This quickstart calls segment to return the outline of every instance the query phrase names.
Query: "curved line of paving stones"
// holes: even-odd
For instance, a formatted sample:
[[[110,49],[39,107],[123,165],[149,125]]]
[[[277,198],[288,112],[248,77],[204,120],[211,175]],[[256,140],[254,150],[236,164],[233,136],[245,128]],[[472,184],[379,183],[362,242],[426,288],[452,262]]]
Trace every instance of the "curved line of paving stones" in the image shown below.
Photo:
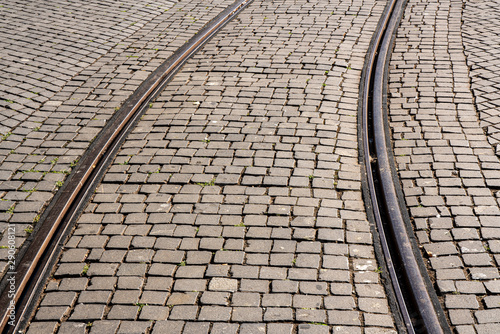
[[[500,52],[500,38],[498,32],[498,28],[500,25],[500,3],[497,1],[469,1],[464,2],[462,36],[467,60],[470,70],[472,91],[475,99],[475,105],[479,114],[480,125],[485,131],[488,137],[488,141],[494,148],[497,156],[500,156],[500,96],[498,92],[500,88],[499,66]]]
[[[82,217],[68,243],[28,333],[79,331],[101,332],[204,333],[249,333],[253,332],[284,333],[328,333],[332,330],[351,333],[394,333],[394,325],[380,280],[361,195],[356,134],[357,95],[364,54],[383,8],[380,2],[262,2],[256,1],[185,66],[154,104],[128,138]]]
[[[73,77],[53,96],[19,124],[14,124],[0,140],[0,231],[2,235],[0,246],[8,245],[6,231],[8,223],[16,225],[16,248],[21,247],[32,228],[75,163],[114,112],[151,72],[192,36],[207,22],[221,11],[230,1],[206,2],[202,8],[189,1],[174,3],[167,1],[162,6],[142,4],[138,11],[150,12],[156,16],[136,25],[139,29],[127,27],[128,36],[113,45],[107,53]],[[71,2],[73,12],[83,17],[89,17],[92,4],[79,6]],[[2,273],[6,269],[7,248],[0,250],[0,262]],[[112,7],[111,14],[128,16],[127,12],[115,11],[123,7]],[[98,6],[92,12],[97,22],[109,18],[103,14],[99,15],[94,13]],[[28,14],[25,18],[24,25],[34,21],[32,25],[36,26],[36,17],[31,18]],[[42,35],[48,28],[47,24],[39,22]],[[50,54],[43,56],[44,62],[53,62]],[[9,61],[19,62],[18,54],[14,54]],[[35,43],[27,52],[37,54]],[[65,17],[56,17],[64,27]],[[16,83],[22,80],[22,71],[16,78]],[[109,35],[111,30],[104,30],[102,34]],[[70,49],[76,58],[78,51]],[[122,24],[129,21],[116,19]],[[73,29],[81,27],[76,22]],[[25,8],[20,5],[19,14]],[[53,58],[63,57],[57,53]],[[64,51],[68,58],[70,51]],[[75,74],[78,69],[71,68]],[[107,45],[101,38],[100,43]],[[36,34],[30,30],[30,35]]]
[[[500,284],[498,271],[500,246],[500,212],[497,188],[499,177],[500,164],[491,147],[478,119],[471,90],[469,74],[463,47],[461,26],[462,2],[457,0],[431,2],[416,0],[410,0],[398,34],[391,63],[390,80],[390,118],[394,141],[394,152],[407,204],[410,209],[417,237],[427,258],[430,271],[454,330],[459,333],[496,333],[500,327]]]

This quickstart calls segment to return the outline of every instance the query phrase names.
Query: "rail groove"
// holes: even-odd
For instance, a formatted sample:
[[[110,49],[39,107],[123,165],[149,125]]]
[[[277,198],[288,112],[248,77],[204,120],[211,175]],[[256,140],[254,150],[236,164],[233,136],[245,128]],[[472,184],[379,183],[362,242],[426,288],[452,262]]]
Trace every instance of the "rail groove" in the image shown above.
[[[360,111],[361,157],[366,170],[368,209],[371,210],[380,239],[380,244],[394,292],[395,298],[406,329],[408,333],[451,333],[443,311],[432,286],[413,236],[408,227],[407,210],[399,195],[401,192],[395,176],[390,143],[387,116],[387,79],[388,65],[393,43],[393,37],[403,13],[406,0],[390,0],[372,39],[371,48],[366,59],[360,93]]]
[[[7,274],[2,281],[3,290],[0,296],[0,333],[18,333],[26,326],[40,290],[51,271],[52,266],[58,255],[60,245],[71,228],[74,220],[82,210],[86,200],[90,197],[105,171],[111,162],[126,136],[144,113],[151,103],[191,56],[204,46],[214,35],[228,23],[242,10],[252,2],[252,0],[237,0],[225,9],[209,22],[150,75],[128,99],[112,118],[91,145],[81,159],[41,218],[36,235],[24,249],[15,271]],[[12,277],[16,283],[16,290],[12,295],[7,280]],[[15,318],[12,322],[11,313],[11,309],[15,309]]]

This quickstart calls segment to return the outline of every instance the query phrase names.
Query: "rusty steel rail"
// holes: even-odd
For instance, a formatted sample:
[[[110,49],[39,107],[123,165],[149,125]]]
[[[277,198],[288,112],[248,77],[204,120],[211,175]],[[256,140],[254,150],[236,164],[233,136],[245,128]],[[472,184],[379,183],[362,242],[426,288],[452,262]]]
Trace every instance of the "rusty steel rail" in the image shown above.
[[[409,333],[427,333],[432,334],[451,333],[448,323],[429,278],[419,250],[416,244],[408,217],[407,209],[400,195],[401,193],[396,175],[391,149],[390,134],[387,117],[387,80],[388,66],[393,44],[393,38],[405,6],[405,0],[390,0],[373,37],[371,47],[365,61],[360,92],[360,123],[361,159],[365,169],[367,206],[373,216],[384,259],[392,286],[393,294],[404,324],[400,330],[405,330]]]
[[[59,246],[73,225],[75,219],[82,210],[84,205],[93,192],[126,136],[148,108],[150,104],[191,56],[204,46],[214,35],[228,23],[242,10],[252,2],[252,0],[237,0],[226,8],[208,23],[151,74],[127,100],[111,119],[99,134],[81,159],[41,218],[38,230],[19,260],[13,277],[16,284],[16,291],[10,291],[6,276],[2,282],[5,287],[0,296],[0,333],[17,333],[22,330],[29,320],[34,305],[59,253]],[[13,326],[10,317],[12,308],[15,308],[15,320]]]

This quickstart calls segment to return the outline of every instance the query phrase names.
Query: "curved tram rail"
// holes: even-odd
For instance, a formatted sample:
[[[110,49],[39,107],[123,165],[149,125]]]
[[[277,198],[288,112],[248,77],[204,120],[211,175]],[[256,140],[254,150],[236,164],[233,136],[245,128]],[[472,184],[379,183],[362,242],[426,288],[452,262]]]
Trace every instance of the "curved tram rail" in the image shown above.
[[[408,225],[405,221],[406,207],[400,199],[398,187],[393,173],[395,169],[389,152],[390,142],[386,118],[387,100],[386,94],[388,65],[392,48],[393,38],[403,12],[405,0],[390,0],[372,40],[371,48],[365,61],[360,92],[360,123],[362,156],[365,167],[369,201],[367,205],[372,212],[380,239],[382,251],[393,287],[396,301],[408,333],[425,333],[438,334],[451,332],[440,304],[431,285],[421,256],[414,240],[410,237]]]
[[[0,296],[0,333],[19,333],[27,324],[35,302],[46,280],[59,253],[59,247],[70,229],[74,220],[78,215],[87,201],[127,135],[152,102],[190,57],[202,47],[221,29],[253,0],[237,0],[225,9],[207,24],[193,37],[180,48],[144,81],[117,112],[101,132],[81,159],[78,165],[68,178],[52,203],[45,212],[40,222],[39,229],[28,247],[24,247],[25,251],[17,265],[15,273],[16,290],[13,296],[5,277],[3,283],[5,287]],[[15,312],[15,324],[11,325],[10,312],[13,308]]]

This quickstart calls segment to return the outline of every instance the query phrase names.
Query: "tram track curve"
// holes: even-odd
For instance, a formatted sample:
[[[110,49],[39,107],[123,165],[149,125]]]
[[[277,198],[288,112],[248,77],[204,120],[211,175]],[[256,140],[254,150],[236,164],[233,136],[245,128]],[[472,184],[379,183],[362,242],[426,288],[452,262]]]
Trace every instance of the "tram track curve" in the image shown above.
[[[392,156],[387,117],[387,77],[389,63],[395,32],[402,17],[406,1],[402,0],[391,0],[372,39],[372,46],[365,60],[360,93],[359,113],[361,150],[360,157],[365,168],[366,186],[365,197],[368,209],[371,213],[380,239],[380,244],[398,308],[408,333],[451,333],[446,317],[433,288],[410,225],[407,211],[395,172],[395,165]]]
[[[5,276],[1,285],[2,289],[0,296],[0,333],[17,333],[26,325],[33,308],[33,302],[39,295],[45,281],[50,273],[59,253],[60,246],[82,208],[93,192],[126,136],[148,108],[150,104],[191,56],[206,44],[209,40],[241,11],[253,1],[251,0],[236,0],[210,21],[152,73],[124,103],[92,143],[41,218],[36,236],[21,255],[21,259],[16,264],[16,268]],[[11,290],[8,279],[12,279],[16,286],[15,291]]]

